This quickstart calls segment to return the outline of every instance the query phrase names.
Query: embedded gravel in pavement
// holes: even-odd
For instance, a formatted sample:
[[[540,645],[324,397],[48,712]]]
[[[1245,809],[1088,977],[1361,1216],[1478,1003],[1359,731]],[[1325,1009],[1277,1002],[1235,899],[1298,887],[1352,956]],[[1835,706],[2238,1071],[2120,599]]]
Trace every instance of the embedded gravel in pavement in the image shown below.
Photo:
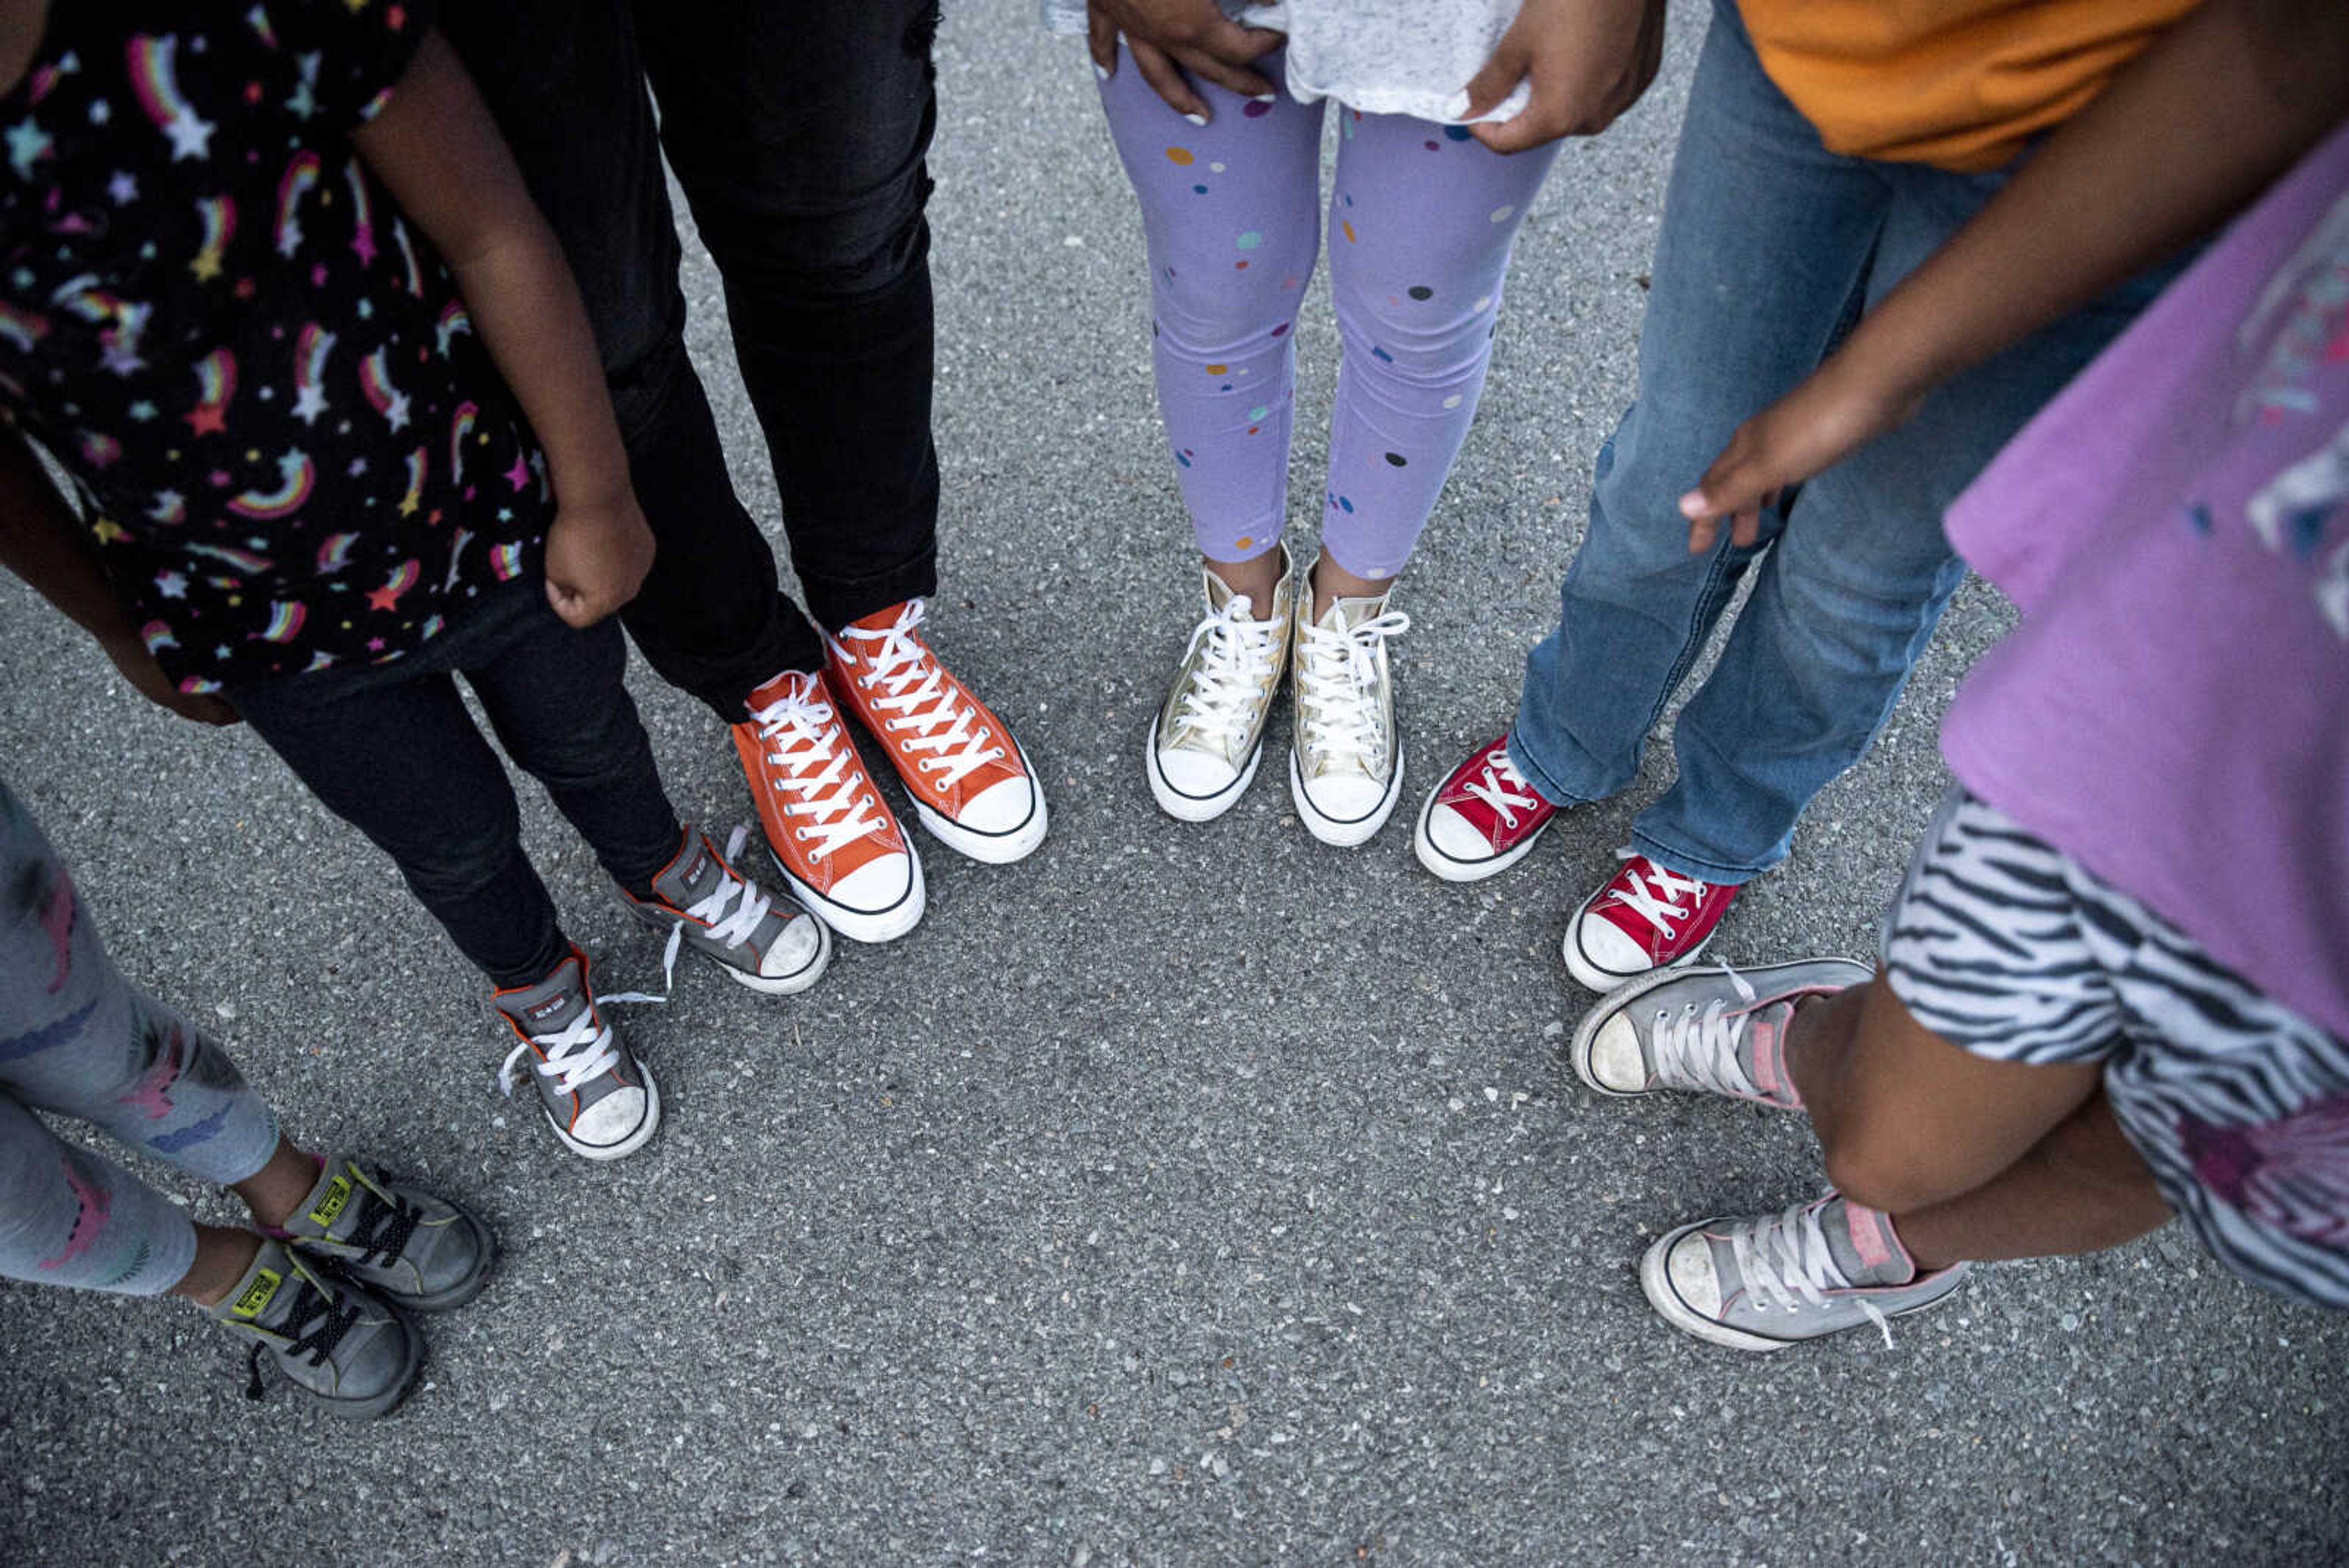
[[[249,735],[202,732],[140,704],[75,632],[12,585],[0,589],[0,692],[8,777],[65,850],[125,970],[211,1023],[306,1141],[367,1151],[476,1205],[505,1244],[487,1293],[430,1328],[429,1381],[395,1417],[353,1430],[276,1394],[249,1405],[235,1349],[184,1306],[0,1287],[0,1561],[31,1563],[951,1563],[1858,1562],[2340,1563],[2349,1551],[2349,1328],[2237,1283],[2175,1230],[2104,1256],[2002,1267],[1934,1315],[1764,1359],[1697,1345],[1651,1314],[1634,1276],[1646,1241],[1686,1219],[1784,1204],[1817,1188],[1817,1152],[1801,1121],[1711,1100],[1598,1104],[1558,1055],[1583,1007],[1556,953],[1564,921],[1670,771],[1663,746],[1623,801],[1570,814],[1524,866],[1490,884],[1448,888],[1417,869],[1402,819],[1358,852],[1325,850],[1296,823],[1276,767],[1225,820],[1188,828],[1154,809],[1138,761],[1143,725],[1196,611],[1188,548],[1151,401],[1139,230],[1076,47],[1039,37],[1026,0],[969,0],[944,33],[936,222],[947,524],[936,639],[1019,732],[1051,792],[1053,836],[1029,862],[990,869],[930,846],[931,913],[901,942],[844,950],[814,992],[771,1002],[689,968],[668,1005],[627,1012],[629,1035],[660,1074],[670,1119],[645,1153],[607,1169],[564,1155],[525,1105],[499,1101],[483,991],[376,854],[311,803]],[[1702,7],[1678,11],[1664,80],[1615,132],[1567,153],[1524,230],[1484,416],[1402,593],[1408,800],[1502,724],[1582,526],[1590,459],[1630,397],[1646,261]],[[1933,729],[1961,672],[2008,624],[1995,595],[1965,590],[1878,749],[1816,803],[1790,861],[1740,902],[1717,950],[1737,961],[1870,950],[1874,924],[1942,786]],[[531,790],[526,829],[552,888],[610,984],[656,981],[659,946],[617,909],[587,853]],[[631,673],[680,808],[719,830],[750,812],[723,734],[638,666]],[[746,500],[775,514],[755,423],[730,369],[715,275],[694,254],[695,329]],[[1308,518],[1336,349],[1325,309],[1306,316],[1298,513]],[[165,1173],[207,1215],[230,1210]]]

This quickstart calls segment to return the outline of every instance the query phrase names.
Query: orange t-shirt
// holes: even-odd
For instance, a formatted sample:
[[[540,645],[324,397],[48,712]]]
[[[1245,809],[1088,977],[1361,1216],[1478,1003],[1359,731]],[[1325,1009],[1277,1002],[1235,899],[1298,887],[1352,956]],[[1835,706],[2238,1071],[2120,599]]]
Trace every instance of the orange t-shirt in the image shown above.
[[[2029,138],[2077,114],[2119,68],[2192,6],[2196,0],[1740,0],[1741,14],[1766,73],[1837,153],[1966,171],[1994,170],[2016,156]]]

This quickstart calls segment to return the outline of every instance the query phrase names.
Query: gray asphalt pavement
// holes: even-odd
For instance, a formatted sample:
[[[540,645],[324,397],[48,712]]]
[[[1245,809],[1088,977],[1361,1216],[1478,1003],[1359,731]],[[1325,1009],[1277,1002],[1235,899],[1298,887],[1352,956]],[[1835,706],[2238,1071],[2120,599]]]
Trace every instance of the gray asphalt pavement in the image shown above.
[[[2349,1553],[2349,1324],[2288,1307],[2226,1276],[2176,1231],[2103,1256],[1992,1270],[1953,1307],[1895,1329],[1761,1359],[1696,1345],[1651,1316],[1634,1276],[1646,1241],[1683,1220],[1791,1202],[1822,1180],[1804,1124],[1716,1101],[1597,1104],[1559,1059],[1587,1002],[1557,962],[1562,925],[1670,769],[1663,749],[1623,802],[1573,814],[1507,877],[1462,889],[1419,871],[1400,819],[1359,852],[1321,848],[1295,822],[1276,769],[1222,822],[1185,828],[1153,807],[1137,759],[1143,723],[1195,613],[1189,551],[1150,402],[1139,229],[1076,48],[1039,37],[1028,0],[950,6],[935,211],[947,518],[936,640],[1019,731],[1051,791],[1053,836],[1028,863],[989,869],[931,847],[928,920],[888,948],[850,946],[807,997],[767,1002],[699,969],[625,1025],[660,1075],[670,1118],[652,1147],[609,1169],[563,1154],[527,1106],[499,1101],[482,989],[374,852],[312,804],[250,736],[199,732],[140,704],[81,638],[12,584],[0,588],[0,722],[7,775],[66,851],[126,971],[212,1023],[305,1140],[368,1151],[475,1204],[504,1239],[500,1272],[475,1305],[432,1324],[429,1382],[393,1419],[351,1430],[278,1394],[249,1405],[234,1348],[186,1307],[0,1287],[0,1560],[12,1563],[2341,1563]],[[1581,529],[1590,458],[1630,397],[1644,270],[1702,7],[1685,6],[1659,88],[1614,133],[1567,153],[1525,230],[1485,412],[1402,595],[1409,798],[1503,722]],[[2007,621],[1978,585],[1962,595],[1880,746],[1817,803],[1791,861],[1740,903],[1718,949],[1737,961],[1871,949],[1874,924],[1941,788],[1933,730],[1960,674]],[[658,944],[626,922],[586,852],[532,791],[530,843],[608,984],[657,981]],[[639,667],[632,676],[680,807],[721,831],[750,810],[722,732]],[[696,330],[746,498],[771,517],[774,491],[727,352],[715,276],[695,259]],[[1309,315],[1299,493],[1310,497],[1336,349],[1325,311]],[[166,1174],[207,1215],[231,1209]]]

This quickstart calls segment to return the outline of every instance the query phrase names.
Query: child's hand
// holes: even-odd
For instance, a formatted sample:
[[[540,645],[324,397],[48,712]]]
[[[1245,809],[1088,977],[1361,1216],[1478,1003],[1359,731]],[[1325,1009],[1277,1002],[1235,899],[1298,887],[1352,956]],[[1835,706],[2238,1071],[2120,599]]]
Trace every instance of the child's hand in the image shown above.
[[[595,504],[561,507],[545,540],[545,589],[549,602],[560,618],[574,628],[586,628],[633,599],[655,557],[655,541],[632,491],[623,491],[616,500]]]
[[[1663,45],[1663,0],[1525,0],[1521,10],[1484,68],[1467,84],[1464,119],[1474,119],[1501,103],[1522,79],[1531,78],[1531,97],[1525,109],[1507,120],[1475,124],[1472,132],[1488,148],[1502,154],[1526,151],[1568,135],[1595,136],[1638,100],[1657,74]]]
[[[105,639],[101,645],[122,676],[144,697],[188,720],[212,726],[229,726],[241,722],[241,717],[228,702],[218,696],[183,691],[172,681],[136,634]]]
[[[1248,97],[1264,97],[1274,90],[1268,80],[1247,67],[1285,41],[1279,32],[1243,27],[1226,17],[1214,0],[1088,0],[1089,52],[1104,78],[1118,68],[1118,39],[1122,31],[1141,76],[1176,111],[1203,125],[1210,117],[1209,105],[1192,88],[1185,72]]]
[[[1749,547],[1758,541],[1759,513],[1789,487],[1825,470],[1877,437],[1906,421],[1922,399],[1899,392],[1851,367],[1848,357],[1838,357],[1775,403],[1743,423],[1692,491],[1680,498],[1680,511],[1690,520],[1689,548],[1693,555],[1710,551],[1717,542],[1723,519],[1730,519],[1733,544]]]

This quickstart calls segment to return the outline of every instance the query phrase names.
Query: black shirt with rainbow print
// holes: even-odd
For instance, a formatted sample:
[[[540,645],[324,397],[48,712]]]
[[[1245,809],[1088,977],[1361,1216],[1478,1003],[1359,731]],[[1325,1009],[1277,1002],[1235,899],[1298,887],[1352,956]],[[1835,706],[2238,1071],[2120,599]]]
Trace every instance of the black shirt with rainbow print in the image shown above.
[[[434,636],[489,586],[539,572],[554,501],[538,443],[475,335],[448,274],[354,151],[349,135],[378,110],[429,27],[426,11],[395,0],[75,0],[54,5],[34,67],[0,106],[0,404],[69,472],[83,493],[108,575],[164,670],[187,691],[207,691],[343,663],[395,659]]]

